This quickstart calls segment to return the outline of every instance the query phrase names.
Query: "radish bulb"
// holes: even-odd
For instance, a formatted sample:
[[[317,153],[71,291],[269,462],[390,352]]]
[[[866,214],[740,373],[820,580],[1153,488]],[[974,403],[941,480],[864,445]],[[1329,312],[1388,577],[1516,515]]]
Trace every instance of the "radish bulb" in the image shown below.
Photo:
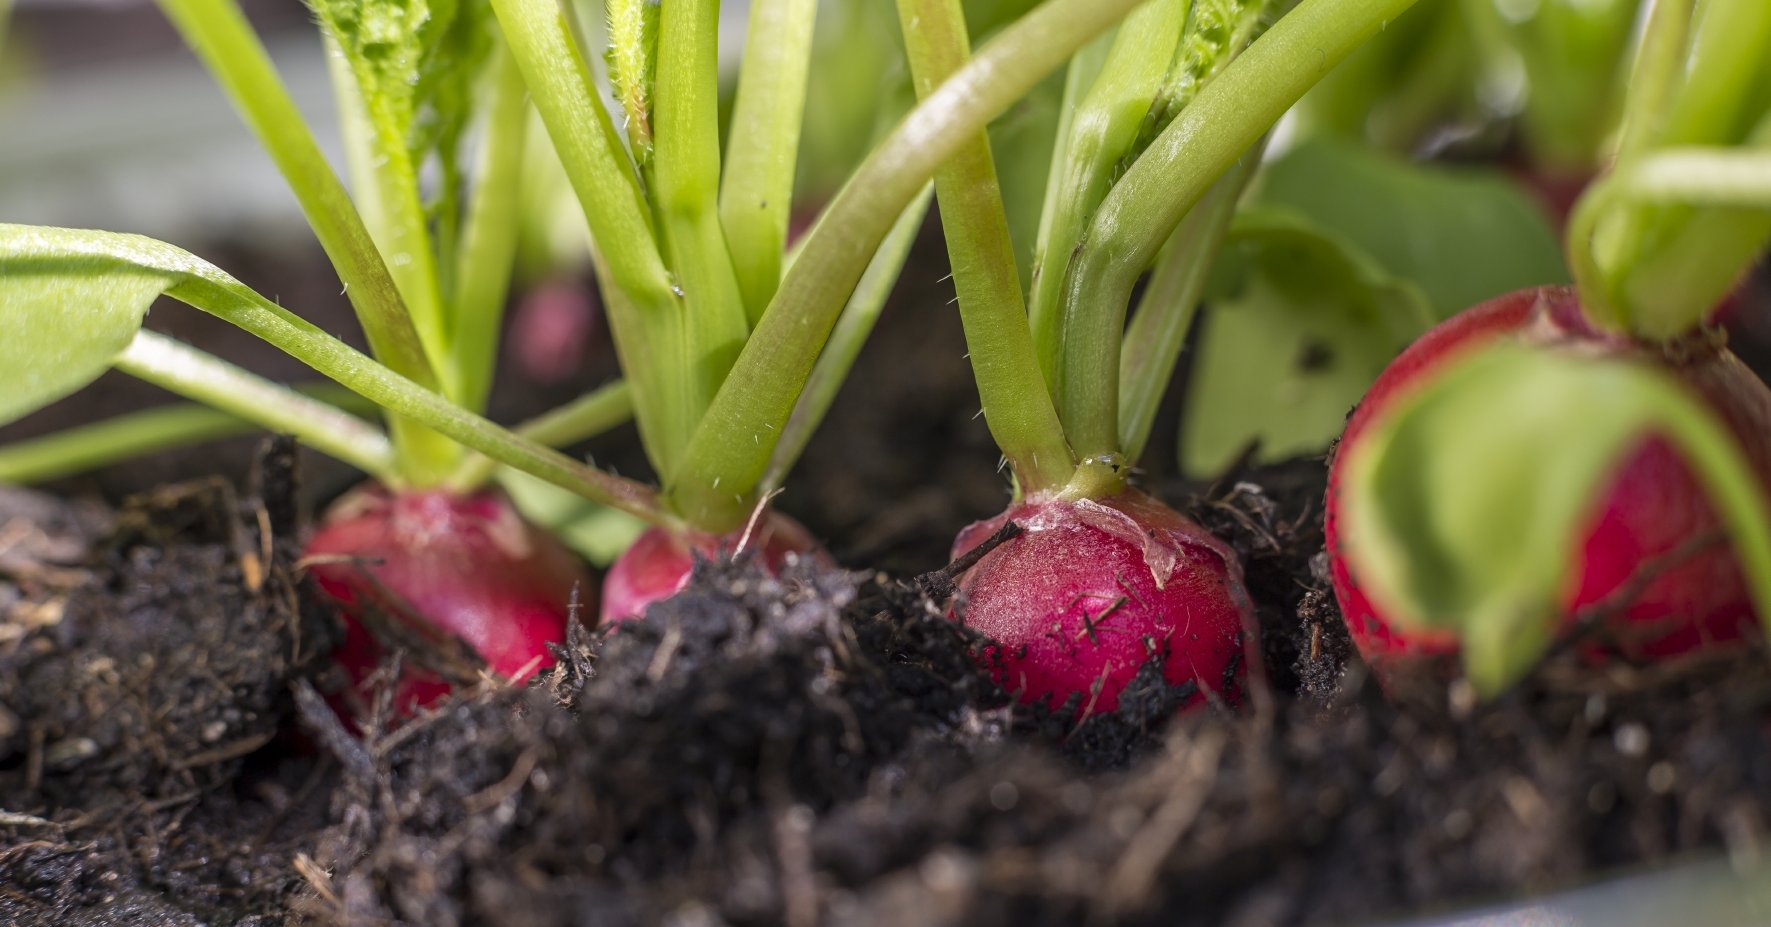
[[[1344,516],[1355,488],[1347,483],[1343,463],[1400,400],[1455,366],[1450,360],[1501,340],[1655,364],[1689,388],[1739,440],[1746,460],[1763,484],[1771,485],[1771,391],[1722,345],[1700,335],[1657,347],[1595,329],[1582,313],[1574,290],[1565,286],[1517,291],[1471,308],[1430,330],[1391,363],[1349,420],[1330,470],[1325,526],[1333,585],[1354,644],[1381,679],[1403,663],[1444,660],[1460,651],[1459,638],[1446,628],[1428,628],[1411,616],[1389,613],[1366,595],[1351,552],[1362,540],[1349,534]],[[1560,595],[1561,634],[1586,617],[1601,622],[1587,651],[1595,656],[1614,654],[1636,659],[1665,657],[1739,640],[1757,629],[1749,588],[1726,537],[1722,521],[1692,470],[1666,439],[1650,435],[1618,461],[1569,555],[1570,571]]]
[[[574,587],[585,597],[594,593],[593,581],[578,559],[555,539],[524,520],[501,491],[488,489],[464,496],[438,490],[394,492],[373,484],[354,491],[333,506],[308,544],[304,559],[319,588],[336,603],[345,620],[346,638],[334,656],[354,683],[361,684],[385,659],[391,646],[408,651],[393,695],[396,715],[439,701],[456,684],[471,682],[482,668],[517,683],[552,662],[547,643],[564,641]]]
[[[995,642],[980,656],[1000,685],[1024,702],[1058,708],[1074,697],[1082,717],[1116,709],[1123,691],[1147,660],[1160,659],[1163,678],[1172,686],[1191,686],[1181,708],[1203,705],[1208,691],[1230,704],[1239,701],[1254,622],[1239,563],[1231,550],[1201,527],[1144,493],[1128,490],[1102,500],[1050,500],[1019,503],[997,517],[968,526],[955,540],[955,558],[967,552],[1012,520],[1024,530],[980,558],[960,579],[954,615]]]
[[[795,520],[771,511],[747,531],[721,536],[698,532],[678,533],[654,526],[644,532],[612,565],[605,578],[600,618],[607,625],[641,618],[652,603],[669,598],[688,585],[696,556],[709,559],[725,554],[758,551],[762,567],[772,575],[778,574],[792,556],[812,556],[827,564],[831,561],[805,528]]]

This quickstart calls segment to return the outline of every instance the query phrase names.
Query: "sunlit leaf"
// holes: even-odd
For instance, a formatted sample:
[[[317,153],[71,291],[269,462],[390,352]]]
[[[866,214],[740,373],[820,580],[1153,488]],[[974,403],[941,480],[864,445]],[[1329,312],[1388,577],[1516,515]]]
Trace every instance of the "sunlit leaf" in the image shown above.
[[[85,386],[104,372],[135,335],[149,307],[173,279],[170,273],[151,267],[118,263],[104,256],[58,248],[53,231],[0,225],[0,319],[4,320],[5,337],[0,337],[0,370],[5,371],[6,388],[0,391],[0,423],[11,421]]]
[[[1364,255],[1309,224],[1283,213],[1247,210],[1234,221],[1231,241],[1220,259],[1210,311],[1197,342],[1192,378],[1187,390],[1181,441],[1182,469],[1191,474],[1209,477],[1229,466],[1251,441],[1260,441],[1260,460],[1276,460],[1322,451],[1341,430],[1345,416],[1392,357],[1432,323],[1426,300],[1420,289],[1391,276]]]
[[[1345,416],[1389,360],[1432,323],[1494,295],[1566,279],[1557,241],[1540,209],[1498,173],[1419,165],[1338,141],[1317,138],[1304,143],[1265,167],[1243,215],[1234,223],[1204,313],[1182,431],[1182,467],[1192,475],[1212,475],[1231,463],[1250,441],[1260,441],[1260,459],[1270,461],[1322,451],[1340,430]]]
[[[1253,201],[1262,206],[1289,210],[1357,248],[1390,274],[1417,284],[1441,319],[1488,298],[1526,287],[1567,281],[1559,240],[1540,207],[1501,174],[1492,170],[1421,165],[1338,140],[1318,137],[1302,144],[1267,167]]]

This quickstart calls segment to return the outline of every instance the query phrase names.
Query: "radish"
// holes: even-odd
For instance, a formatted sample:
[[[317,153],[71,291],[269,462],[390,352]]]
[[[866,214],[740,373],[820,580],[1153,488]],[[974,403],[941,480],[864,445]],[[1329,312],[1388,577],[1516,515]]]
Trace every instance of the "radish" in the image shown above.
[[[1739,640],[1757,629],[1749,588],[1723,535],[1723,525],[1690,468],[1665,440],[1650,436],[1617,465],[1585,528],[1560,604],[1566,632],[1587,616],[1601,621],[1589,650],[1637,659],[1670,656]],[[1746,457],[1762,482],[1771,485],[1771,391],[1723,346],[1698,334],[1659,346],[1596,330],[1583,314],[1575,290],[1564,286],[1517,291],[1474,307],[1433,328],[1394,360],[1351,417],[1331,465],[1325,525],[1333,585],[1349,632],[1362,655],[1380,676],[1409,660],[1447,657],[1458,652],[1458,639],[1448,630],[1416,630],[1404,616],[1388,613],[1367,597],[1348,551],[1360,541],[1343,530],[1343,461],[1360,446],[1361,439],[1401,400],[1470,350],[1505,339],[1552,349],[1650,360],[1672,373],[1713,409],[1741,440]]]
[[[1155,660],[1185,710],[1216,700],[1238,704],[1256,645],[1252,609],[1234,553],[1201,528],[1128,484],[1127,474],[1145,446],[1214,258],[1270,129],[1314,81],[1408,4],[1304,2],[1279,17],[1281,4],[1147,3],[1128,16],[1098,66],[1071,69],[1032,258],[1032,292],[1024,292],[989,139],[978,133],[936,173],[935,184],[961,316],[985,421],[1014,478],[1016,501],[1004,514],[961,532],[954,552],[968,552],[1011,520],[1024,530],[981,555],[959,578],[951,616],[992,638],[978,656],[1003,687],[1021,700],[1088,717],[1114,711],[1139,668]],[[917,93],[932,100],[970,54],[963,13],[957,2],[898,0],[898,10]],[[1151,279],[1134,316],[1130,300],[1147,270]]]
[[[792,518],[771,512],[751,531],[722,537],[700,532],[672,532],[656,527],[648,529],[614,562],[605,578],[600,616],[605,626],[643,617],[650,604],[673,596],[688,584],[696,557],[711,558],[724,554],[739,555],[755,550],[764,569],[774,576],[792,557],[811,556],[826,564],[830,561],[806,529]]]
[[[957,616],[995,641],[982,656],[999,684],[1025,702],[1057,708],[1076,697],[1081,716],[1116,710],[1121,692],[1147,661],[1158,660],[1167,683],[1192,690],[1180,703],[1183,709],[1202,703],[1208,691],[1232,705],[1239,700],[1251,613],[1235,554],[1205,530],[1142,492],[1130,490],[1101,500],[1021,502],[995,518],[975,523],[961,532],[953,548],[956,560],[1013,520],[1023,531],[986,553],[959,579]]]
[[[318,587],[339,606],[347,636],[334,657],[354,683],[360,684],[385,661],[391,644],[409,651],[393,694],[396,715],[431,704],[449,692],[452,684],[472,681],[480,667],[514,683],[553,663],[547,644],[564,640],[573,594],[592,595],[593,581],[573,553],[523,519],[500,490],[486,489],[465,496],[439,491],[392,492],[373,484],[351,492],[332,507],[306,547],[304,560]]]

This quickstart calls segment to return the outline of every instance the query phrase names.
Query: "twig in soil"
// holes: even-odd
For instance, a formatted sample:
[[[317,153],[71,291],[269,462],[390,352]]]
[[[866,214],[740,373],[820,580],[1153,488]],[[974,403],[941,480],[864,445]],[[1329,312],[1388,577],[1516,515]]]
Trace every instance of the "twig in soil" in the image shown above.
[[[777,488],[766,493],[759,499],[751,512],[744,529],[737,542],[731,556],[734,560],[740,557],[747,549],[757,526],[763,517],[770,502],[784,490]]]
[[[1013,520],[1007,522],[991,535],[941,569],[918,576],[914,581],[916,588],[931,600],[942,601],[954,595],[956,579],[989,553],[1002,544],[1024,533],[1024,529]]]
[[[520,791],[529,779],[539,761],[536,751],[531,748],[525,750],[518,756],[509,773],[498,782],[463,799],[462,806],[469,815],[477,815],[497,807]]]
[[[276,731],[270,730],[261,734],[249,736],[235,742],[185,757],[172,763],[170,768],[177,770],[185,770],[205,767],[247,756],[270,742],[275,737]]]
[[[59,829],[61,825],[53,821],[32,815],[13,812],[0,811],[0,826],[38,827]]]
[[[343,902],[332,888],[330,875],[322,869],[306,852],[296,854],[292,866],[308,885],[328,903],[336,909],[342,910]]]
[[[646,674],[648,679],[655,683],[662,680],[683,638],[679,625],[674,622],[666,630],[665,634],[655,652]]]
[[[305,679],[298,679],[292,687],[300,719],[309,732],[329,754],[336,758],[350,775],[365,783],[373,780],[375,766],[372,757],[359,741],[350,733],[311,683]]]
[[[1254,460],[1260,451],[1261,443],[1259,436],[1248,440],[1226,466],[1215,475],[1203,494],[1204,499],[1216,499],[1232,481],[1236,475],[1252,468]]]
[[[249,486],[261,516],[261,529],[265,536],[261,543],[268,548],[271,537],[295,537],[299,531],[296,493],[300,478],[295,438],[285,435],[274,435],[260,443],[252,468]]]
[[[1116,922],[1142,905],[1151,895],[1163,863],[1196,819],[1214,783],[1225,739],[1221,731],[1207,730],[1189,740],[1177,738],[1170,743],[1170,767],[1174,769],[1174,776],[1162,776],[1176,785],[1126,845],[1126,849],[1108,875],[1106,887],[1090,920],[1095,923]]]
[[[775,815],[773,833],[777,857],[780,864],[785,921],[788,927],[811,927],[818,922],[819,907],[809,837],[813,816],[811,809],[803,805],[795,805]]]

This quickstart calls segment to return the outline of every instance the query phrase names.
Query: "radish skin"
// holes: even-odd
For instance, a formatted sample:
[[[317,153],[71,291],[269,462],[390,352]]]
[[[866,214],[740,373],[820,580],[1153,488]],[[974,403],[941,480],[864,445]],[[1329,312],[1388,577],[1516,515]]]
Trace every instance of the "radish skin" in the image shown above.
[[[1565,629],[1591,616],[1603,621],[1587,651],[1597,658],[1611,653],[1636,660],[1673,656],[1754,636],[1759,628],[1745,580],[1727,544],[1723,525],[1691,470],[1667,441],[1650,435],[1621,461],[1593,510],[1560,601]],[[1674,374],[1721,417],[1740,440],[1747,459],[1762,481],[1771,487],[1771,390],[1722,345],[1697,337],[1666,347],[1643,346],[1621,335],[1596,330],[1582,313],[1572,287],[1548,287],[1514,292],[1471,308],[1430,330],[1391,363],[1350,419],[1335,456],[1336,464],[1389,409],[1464,353],[1499,339],[1649,360]],[[1459,651],[1457,638],[1448,630],[1413,627],[1406,617],[1385,613],[1363,590],[1347,552],[1358,540],[1347,536],[1340,515],[1344,492],[1340,468],[1331,463],[1325,527],[1333,585],[1353,642],[1381,678],[1401,663],[1447,658]]]
[[[358,685],[387,660],[389,647],[371,628],[392,629],[409,648],[447,656],[466,644],[475,653],[457,668],[471,671],[476,661],[498,676],[517,683],[553,662],[546,644],[564,641],[574,587],[584,599],[594,594],[594,583],[577,558],[555,539],[524,520],[500,490],[484,490],[465,496],[434,490],[393,493],[376,485],[352,491],[330,510],[307,546],[304,559],[319,589],[336,604],[345,621],[346,638],[333,657]],[[448,677],[423,667],[425,653],[406,657],[393,696],[397,716],[441,700],[453,688]]]
[[[762,567],[772,575],[778,574],[792,556],[810,556],[829,566],[835,566],[806,529],[795,520],[771,511],[759,520],[746,538],[744,531],[723,537],[702,533],[673,533],[658,527],[647,529],[613,564],[605,578],[600,621],[607,626],[642,618],[650,605],[674,595],[688,585],[696,556],[711,559],[723,554],[759,551]]]
[[[1124,689],[1145,662],[1156,656],[1168,685],[1193,687],[1181,710],[1204,704],[1208,691],[1228,704],[1239,703],[1246,673],[1247,643],[1256,639],[1251,608],[1238,561],[1230,549],[1199,526],[1142,492],[1126,491],[1102,500],[1051,500],[1020,503],[996,518],[972,524],[959,535],[953,549],[957,559],[1012,520],[1024,530],[986,554],[960,578],[954,616],[994,641],[979,657],[1003,687],[1028,705],[1043,702],[1055,709],[1076,697],[1081,716],[1116,710]]]

